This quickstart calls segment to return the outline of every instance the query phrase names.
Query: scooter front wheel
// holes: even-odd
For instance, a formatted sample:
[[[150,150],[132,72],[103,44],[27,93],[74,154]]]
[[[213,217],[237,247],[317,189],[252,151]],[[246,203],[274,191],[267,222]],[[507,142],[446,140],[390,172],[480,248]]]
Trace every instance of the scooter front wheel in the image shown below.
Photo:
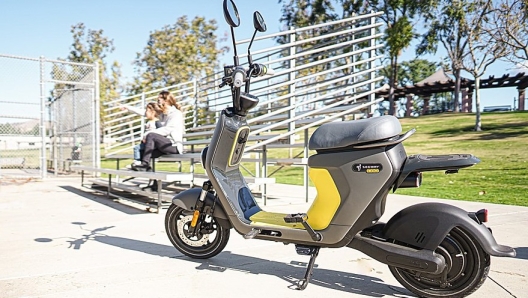
[[[484,252],[476,240],[460,228],[453,228],[449,233],[437,249],[436,252],[444,257],[446,261],[446,269],[441,273],[437,275],[426,273],[389,266],[391,272],[400,283],[406,288],[420,297],[424,297],[435,298],[439,297],[446,298],[455,298],[464,297],[476,291],[483,283],[487,277],[490,266],[490,255]]]
[[[192,236],[188,233],[191,221],[193,216],[193,212],[184,209],[176,205],[172,204],[167,211],[165,219],[165,228],[169,239],[176,249],[182,253],[192,258],[203,259],[209,258],[214,256],[221,252],[225,247],[229,239],[230,230],[223,227],[212,217],[208,216],[203,224],[204,228],[197,231],[196,235]]]

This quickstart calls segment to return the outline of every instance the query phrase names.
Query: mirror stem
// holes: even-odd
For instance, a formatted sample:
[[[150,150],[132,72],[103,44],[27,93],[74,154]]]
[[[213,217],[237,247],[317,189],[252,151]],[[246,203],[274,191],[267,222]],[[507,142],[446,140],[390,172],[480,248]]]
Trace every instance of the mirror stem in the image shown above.
[[[234,53],[234,62],[235,66],[238,66],[239,64],[239,60],[237,52],[235,37],[234,32],[234,28],[232,27],[230,27],[231,31],[233,45]]]
[[[255,30],[251,39],[250,43],[248,47],[248,61],[249,65],[252,65],[253,64],[252,57],[250,53],[250,50],[255,37],[257,32],[257,30]]]

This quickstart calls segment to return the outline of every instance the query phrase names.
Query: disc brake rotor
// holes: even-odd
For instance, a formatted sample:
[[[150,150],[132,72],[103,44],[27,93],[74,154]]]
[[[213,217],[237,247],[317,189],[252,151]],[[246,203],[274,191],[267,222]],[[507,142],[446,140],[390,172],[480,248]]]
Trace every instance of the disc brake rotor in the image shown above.
[[[186,244],[190,246],[196,247],[200,247],[207,244],[209,241],[209,234],[205,234],[198,233],[197,235],[190,238],[187,235],[187,231],[192,220],[193,215],[188,215],[177,220],[177,231],[180,239]]]

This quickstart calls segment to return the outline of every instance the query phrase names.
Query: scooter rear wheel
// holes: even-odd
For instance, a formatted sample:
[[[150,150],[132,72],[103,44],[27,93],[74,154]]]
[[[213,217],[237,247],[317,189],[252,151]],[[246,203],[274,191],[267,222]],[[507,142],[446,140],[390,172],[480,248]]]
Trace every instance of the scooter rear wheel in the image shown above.
[[[197,236],[190,236],[188,232],[191,221],[193,216],[193,212],[184,209],[173,204],[169,208],[166,214],[165,221],[165,228],[169,239],[176,249],[182,253],[192,258],[203,259],[210,258],[221,252],[225,247],[229,239],[230,230],[223,227],[216,221],[214,217],[210,217],[206,218],[205,223],[209,228],[198,231]]]
[[[389,266],[391,272],[400,283],[406,288],[420,297],[432,297],[455,298],[464,297],[476,291],[483,283],[487,277],[490,265],[490,257],[471,236],[459,228],[453,228],[436,250],[436,253],[440,254],[445,258],[447,267],[444,272],[437,275]]]

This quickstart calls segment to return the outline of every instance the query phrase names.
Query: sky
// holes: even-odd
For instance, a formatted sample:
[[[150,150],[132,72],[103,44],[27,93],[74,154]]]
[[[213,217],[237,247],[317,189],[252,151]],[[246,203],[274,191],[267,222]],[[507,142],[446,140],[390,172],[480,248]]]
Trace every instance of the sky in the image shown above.
[[[0,0],[0,54],[12,55],[36,58],[43,56],[49,59],[66,58],[73,40],[70,30],[72,25],[83,22],[87,29],[97,30],[102,29],[105,36],[113,40],[115,51],[108,56],[107,62],[119,61],[125,80],[130,80],[135,73],[132,64],[137,52],[141,52],[146,45],[150,32],[161,29],[164,25],[173,24],[181,15],[187,15],[189,19],[199,16],[217,20],[218,29],[217,36],[222,36],[230,30],[224,19],[222,9],[222,0],[174,0],[170,1],[156,0],[143,1],[135,0],[93,0],[89,1],[41,0]],[[278,4],[278,0],[253,1],[247,0],[236,0],[241,19],[241,26],[235,31],[238,39],[250,38],[253,32],[252,19],[252,11],[259,10],[263,15],[268,27],[266,34],[279,32],[282,26],[279,22],[282,4]],[[500,88],[491,90],[482,90],[482,107],[492,105],[512,105],[517,95],[516,88]],[[496,63],[489,68],[484,77],[491,75],[498,77],[510,72],[513,65],[505,63]],[[414,48],[410,47],[402,56],[400,62],[414,58]],[[441,60],[442,52],[437,55],[424,57],[429,60]],[[224,59],[233,59],[232,54]],[[0,74],[0,81],[4,78]]]

